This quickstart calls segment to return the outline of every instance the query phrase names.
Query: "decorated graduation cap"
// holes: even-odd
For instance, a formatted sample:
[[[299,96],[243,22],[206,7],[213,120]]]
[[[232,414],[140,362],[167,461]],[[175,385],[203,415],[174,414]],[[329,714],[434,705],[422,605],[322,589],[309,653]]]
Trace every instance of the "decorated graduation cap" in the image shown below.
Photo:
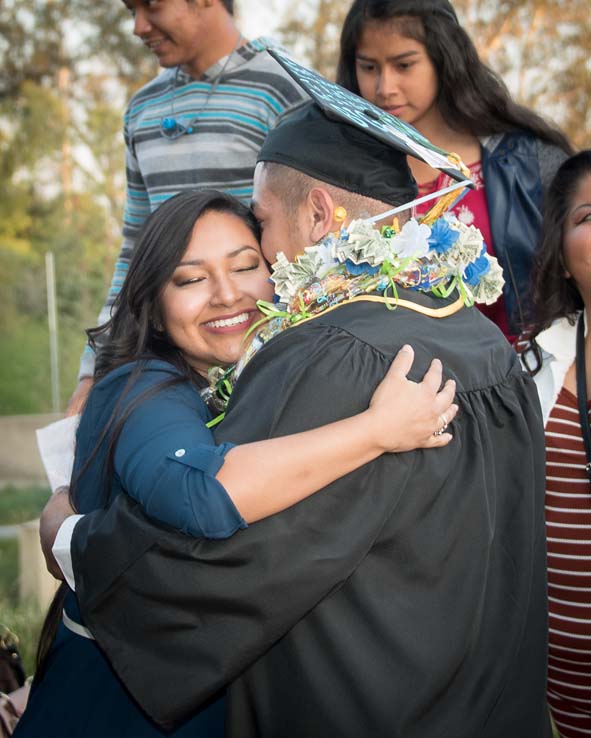
[[[450,195],[438,210],[447,209],[457,196],[457,191],[473,184],[469,177],[469,171],[457,155],[450,154],[432,144],[415,129],[360,97],[297,63],[277,49],[267,49],[273,57],[312,98],[312,103],[298,113],[294,113],[269,133],[259,153],[257,161],[280,163],[303,172],[312,177],[356,193],[397,206],[394,210],[381,214],[381,218],[423,201]],[[408,154],[449,175],[456,183],[416,201],[417,187],[406,160]]]

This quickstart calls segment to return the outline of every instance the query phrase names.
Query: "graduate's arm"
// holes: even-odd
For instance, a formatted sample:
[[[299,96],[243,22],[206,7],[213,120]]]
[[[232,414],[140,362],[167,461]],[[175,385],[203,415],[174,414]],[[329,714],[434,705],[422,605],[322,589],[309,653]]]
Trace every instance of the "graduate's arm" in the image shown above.
[[[320,493],[223,541],[192,539],[157,527],[147,520],[138,507],[121,496],[110,509],[85,516],[74,529],[72,552],[78,597],[85,620],[133,696],[155,720],[165,725],[185,718],[257,659],[326,596],[342,585],[364,559],[404,492],[415,461],[414,452],[386,456],[338,480]],[[334,335],[303,326],[272,342],[252,361],[235,392],[234,406],[224,423],[225,440],[299,432],[360,412],[368,405],[373,389],[389,368],[389,359],[339,330]]]
[[[368,409],[351,417],[305,432],[234,447],[226,454],[224,463],[216,475],[247,522],[254,522],[287,508],[361,466],[374,460],[384,452],[400,452],[419,448],[433,448],[447,445],[452,437],[450,433],[434,434],[445,423],[450,423],[457,411],[457,406],[452,404],[455,385],[451,379],[440,392],[442,369],[440,361],[435,360],[420,383],[408,380],[407,375],[412,366],[414,355],[411,346],[404,346],[393,361],[386,375],[374,393]]]
[[[441,392],[441,363],[435,360],[420,383],[407,380],[415,356],[408,345],[399,352],[365,410],[353,416],[309,431],[237,446],[228,443],[216,445],[207,426],[202,401],[187,384],[168,387],[137,403],[126,420],[116,446],[114,468],[123,489],[145,509],[148,515],[190,535],[211,538],[228,538],[248,523],[257,521],[287,508],[387,451],[404,451],[419,447],[432,448],[445,445],[451,440],[451,434],[433,435],[446,422],[451,422],[457,408],[452,404],[454,385],[450,380]],[[145,372],[142,382],[149,388],[162,372]]]
[[[430,448],[446,445],[452,437],[449,433],[434,435],[433,430],[452,420],[458,407],[452,404],[454,385],[450,380],[440,392],[441,364],[435,359],[421,383],[407,380],[414,356],[411,346],[405,346],[400,351],[372,397],[369,409],[352,417],[310,431],[229,448],[229,444],[215,447],[197,397],[190,398],[188,387],[174,388],[139,405],[126,421],[115,456],[115,470],[131,497],[140,503],[149,515],[190,535],[218,538],[227,537],[244,526],[242,516],[248,522],[254,522],[285,509],[387,451],[404,451],[420,446]],[[48,569],[57,578],[64,578],[74,588],[70,550],[70,542],[75,520],[63,527],[59,525],[73,509],[54,505],[55,500],[47,504],[42,517],[40,538]]]

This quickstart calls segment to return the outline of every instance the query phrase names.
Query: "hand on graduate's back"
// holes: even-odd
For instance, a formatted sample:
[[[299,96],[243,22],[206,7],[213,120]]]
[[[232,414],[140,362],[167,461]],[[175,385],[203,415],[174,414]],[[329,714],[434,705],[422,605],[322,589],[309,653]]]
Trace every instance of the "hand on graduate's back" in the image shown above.
[[[42,551],[45,558],[47,569],[56,579],[64,579],[63,575],[54,557],[52,549],[59,529],[64,520],[75,512],[70,503],[68,487],[59,487],[52,495],[41,514],[39,532]]]
[[[414,354],[413,348],[407,345],[401,348],[384,378],[375,391],[370,403],[369,411],[374,417],[374,422],[379,441],[385,451],[398,452],[411,450],[417,448],[433,448],[447,445],[452,440],[452,434],[444,431],[456,415],[459,407],[453,403],[455,391],[455,381],[448,380],[440,391],[442,372],[442,364],[438,359],[434,359],[421,382],[414,382],[406,378],[413,364]]]

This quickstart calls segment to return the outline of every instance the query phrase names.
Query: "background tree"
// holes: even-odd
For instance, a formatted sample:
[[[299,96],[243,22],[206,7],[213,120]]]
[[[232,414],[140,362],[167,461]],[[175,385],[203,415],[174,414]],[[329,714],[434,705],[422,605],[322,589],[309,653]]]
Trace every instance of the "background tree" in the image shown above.
[[[52,1],[6,0],[0,4],[0,155],[0,277],[6,287],[0,295],[0,351],[4,359],[0,367],[0,414],[51,410],[44,262],[46,250],[55,254],[58,298],[61,382],[63,401],[68,397],[75,383],[78,362],[84,341],[83,327],[94,325],[119,246],[124,170],[121,120],[126,97],[156,71],[155,61],[130,34],[129,14],[122,3],[99,3],[89,0]]]
[[[588,0],[459,0],[455,0],[454,5],[469,30],[482,58],[504,78],[510,90],[521,103],[554,120],[560,125],[575,145],[581,148],[591,146],[591,7]]]
[[[349,4],[338,0],[303,0],[303,2],[292,2],[285,14],[284,20],[277,30],[285,46],[293,51],[297,58],[307,62],[310,66],[329,79],[334,80],[338,53],[340,32]]]

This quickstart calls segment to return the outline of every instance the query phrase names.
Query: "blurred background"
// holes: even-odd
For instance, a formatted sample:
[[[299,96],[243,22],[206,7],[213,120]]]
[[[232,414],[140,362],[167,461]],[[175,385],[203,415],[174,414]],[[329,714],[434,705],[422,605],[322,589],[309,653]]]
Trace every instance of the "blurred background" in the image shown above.
[[[79,359],[85,339],[83,329],[95,324],[119,249],[124,190],[124,166],[121,121],[125,103],[133,91],[158,72],[155,60],[133,35],[130,15],[120,0],[0,0],[0,395],[0,621],[20,635],[28,673],[32,666],[32,650],[41,609],[52,592],[37,576],[38,563],[29,558],[24,548],[37,536],[34,526],[20,526],[37,516],[49,493],[35,447],[33,430],[60,416],[76,383]],[[559,124],[577,147],[591,147],[591,28],[589,0],[453,0],[460,20],[475,40],[482,58],[502,75],[515,98]],[[239,24],[246,37],[271,36],[282,42],[299,59],[334,80],[339,32],[349,3],[337,0],[236,0]]]

